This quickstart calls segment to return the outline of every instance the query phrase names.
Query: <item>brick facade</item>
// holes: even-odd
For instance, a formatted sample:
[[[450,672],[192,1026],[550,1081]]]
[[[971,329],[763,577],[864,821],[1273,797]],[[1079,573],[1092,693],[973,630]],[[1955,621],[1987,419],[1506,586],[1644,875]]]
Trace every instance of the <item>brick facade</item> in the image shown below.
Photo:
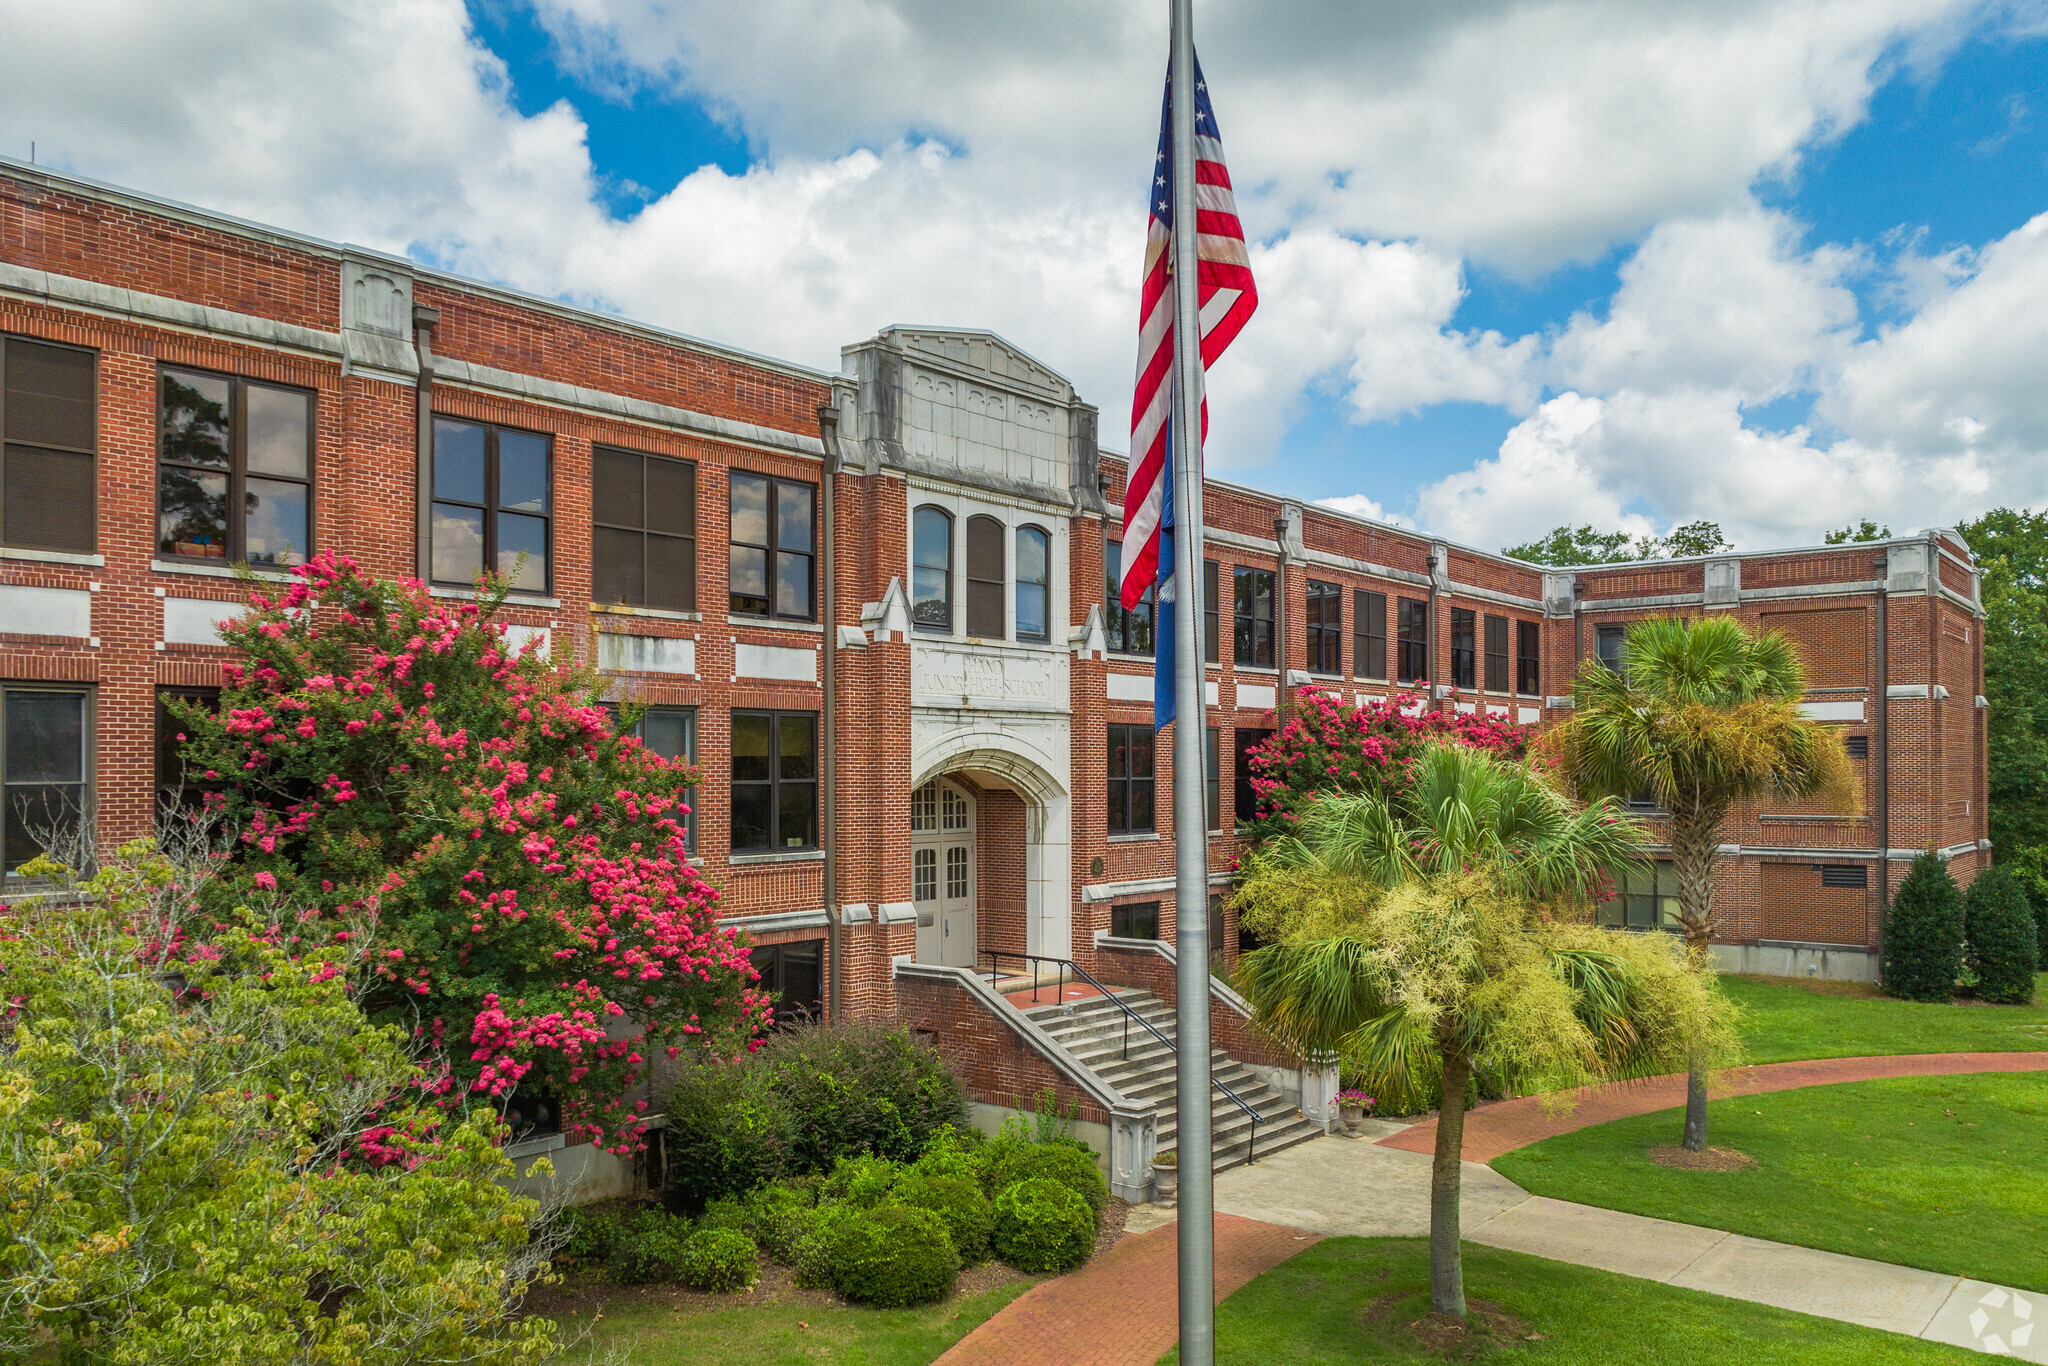
[[[1104,552],[1120,524],[1121,459],[1095,450],[1092,412],[1061,379],[986,334],[888,334],[850,349],[847,376],[812,371],[363,253],[18,167],[0,173],[0,333],[91,349],[98,379],[97,543],[91,555],[0,551],[0,681],[81,684],[93,697],[92,783],[102,838],[124,840],[146,831],[153,807],[154,689],[217,683],[222,647],[167,639],[167,599],[233,603],[238,588],[219,573],[154,555],[157,367],[173,363],[304,387],[316,397],[313,546],[346,550],[382,576],[419,573],[418,352],[405,328],[370,362],[348,284],[381,272],[432,320],[431,411],[543,433],[551,440],[553,541],[548,591],[514,597],[506,619],[547,634],[556,658],[593,661],[610,635],[690,644],[692,669],[613,673],[618,696],[697,709],[701,864],[758,942],[823,939],[839,917],[847,1009],[877,1015],[908,1005],[891,966],[919,951],[908,837],[913,786],[943,771],[978,793],[979,947],[1091,961],[1120,904],[1160,902],[1160,935],[1174,935],[1171,738],[1156,754],[1154,831],[1110,837],[1105,825],[1109,725],[1150,723],[1150,657],[1104,649]],[[1271,728],[1293,689],[1312,681],[1360,699],[1416,691],[1430,707],[1500,711],[1530,725],[1556,720],[1576,669],[1597,654],[1598,630],[1659,614],[1722,611],[1791,633],[1808,652],[1814,711],[1870,745],[1859,813],[1767,804],[1731,819],[1718,890],[1731,949],[1795,942],[1874,948],[1881,885],[1820,887],[1820,865],[1882,868],[1894,888],[1912,850],[1943,848],[1961,881],[1987,861],[1981,616],[1971,553],[1952,532],[1853,546],[1554,571],[1216,481],[1205,496],[1221,590],[1217,660],[1208,667],[1224,829],[1207,837],[1212,870],[1234,859],[1235,731]],[[735,708],[820,712],[821,678],[760,677],[759,651],[783,660],[832,649],[837,673],[837,906],[825,907],[823,855],[807,850],[735,858],[730,851],[730,745]],[[1048,641],[925,639],[902,620],[913,509],[933,498],[1048,531],[1056,543]],[[668,613],[592,602],[592,450],[598,444],[687,459],[697,465],[697,610]],[[835,620],[775,624],[727,612],[729,478],[737,470],[832,486]],[[1282,584],[1272,668],[1235,662],[1231,570],[1270,570]],[[937,452],[974,425],[916,408],[977,395],[1018,432],[1004,470],[947,466]],[[20,588],[63,589],[90,600],[88,635],[13,629]],[[1310,673],[1305,605],[1310,580],[1342,589],[1341,671]],[[1428,606],[1424,683],[1399,683],[1396,613],[1403,597]],[[1361,590],[1386,595],[1386,670],[1362,673],[1353,606]],[[1453,611],[1472,611],[1481,655],[1471,688],[1450,688]],[[995,701],[938,678],[938,665],[1022,670]],[[872,397],[914,364],[942,374],[952,399]],[[1508,678],[1489,690],[1484,658],[1487,618],[1507,621]],[[1525,689],[1514,659],[1523,622],[1538,627],[1539,677]],[[828,474],[819,407],[841,414],[843,462]],[[1226,909],[1224,951],[1235,956],[1235,916]]]

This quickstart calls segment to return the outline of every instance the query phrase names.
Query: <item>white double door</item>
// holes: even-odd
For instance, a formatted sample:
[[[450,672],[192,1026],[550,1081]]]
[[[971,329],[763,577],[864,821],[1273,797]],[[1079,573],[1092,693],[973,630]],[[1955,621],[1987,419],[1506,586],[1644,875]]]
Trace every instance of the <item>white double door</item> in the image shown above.
[[[975,967],[977,939],[974,843],[972,838],[915,839],[913,846],[913,895],[917,914],[916,953],[918,961],[955,966]]]

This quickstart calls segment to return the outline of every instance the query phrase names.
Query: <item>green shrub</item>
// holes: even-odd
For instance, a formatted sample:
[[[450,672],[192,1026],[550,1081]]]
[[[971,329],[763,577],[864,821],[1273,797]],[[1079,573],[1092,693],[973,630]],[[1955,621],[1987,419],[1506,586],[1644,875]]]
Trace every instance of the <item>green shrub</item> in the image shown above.
[[[993,1210],[978,1181],[960,1175],[928,1173],[914,1169],[896,1186],[891,1199],[905,1206],[929,1211],[941,1217],[964,1266],[976,1265],[987,1259],[993,1221]]]
[[[953,1176],[984,1184],[988,1172],[988,1139],[976,1129],[960,1130],[948,1124],[933,1135],[912,1167],[918,1173],[929,1176]]]
[[[961,1261],[941,1218],[930,1211],[890,1204],[837,1221],[833,1230],[834,1288],[849,1301],[881,1307],[895,1307],[932,1302],[944,1297],[953,1287]]]
[[[794,1119],[789,1168],[798,1172],[831,1170],[840,1156],[870,1151],[899,1161],[913,1161],[941,1128],[965,1124],[965,1094],[960,1082],[937,1052],[914,1038],[906,1027],[856,1023],[833,1025],[801,1025],[778,1033],[742,1066],[764,1073]]]
[[[562,1209],[557,1216],[563,1241],[559,1255],[565,1259],[587,1264],[601,1263],[610,1258],[616,1249],[623,1231],[623,1221],[616,1210],[572,1206]]]
[[[1976,990],[1980,999],[2001,1004],[2026,1004],[2033,998],[2038,947],[2033,909],[2010,870],[1998,866],[1979,872],[1965,896],[1967,967],[1977,977]]]
[[[1885,920],[1882,968],[1883,988],[1887,994],[1911,1000],[1947,1001],[1953,998],[1955,982],[1962,967],[1964,936],[1963,903],[1943,861],[1932,850],[1915,858],[1897,892]]]
[[[832,1289],[836,1287],[840,1265],[838,1233],[841,1225],[860,1216],[863,1212],[844,1205],[819,1206],[815,1211],[815,1221],[809,1231],[798,1239],[792,1250],[791,1262],[795,1283],[801,1287],[816,1289]]]
[[[781,1175],[787,1165],[793,1125],[785,1105],[766,1083],[766,1078],[744,1061],[737,1063],[705,1063],[685,1069],[677,1079],[667,1102],[668,1128],[665,1136],[671,1180],[678,1193],[693,1205],[727,1196],[737,1196]]]
[[[993,1163],[994,1185],[999,1192],[1028,1179],[1040,1178],[1053,1180],[1068,1188],[1086,1204],[1092,1218],[1099,1218],[1109,1199],[1108,1187],[1092,1151],[1076,1142],[1046,1143],[1007,1148]]]
[[[725,1197],[710,1203],[700,1223],[702,1227],[738,1230],[752,1240],[762,1253],[779,1263],[792,1263],[797,1244],[817,1226],[819,1213],[812,1203],[808,1192],[780,1182],[760,1186],[742,1198]]]
[[[644,1284],[671,1281],[678,1277],[685,1241],[692,1234],[689,1221],[657,1209],[647,1209],[627,1220],[608,1262],[608,1268],[613,1279],[622,1284]]]
[[[724,1293],[742,1289],[755,1283],[760,1275],[757,1245],[745,1234],[733,1228],[705,1228],[693,1233],[682,1243],[677,1264],[677,1278],[689,1288],[701,1291]]]
[[[905,1168],[899,1163],[873,1153],[841,1157],[819,1188],[819,1203],[842,1203],[858,1209],[870,1209],[884,1202],[905,1172]]]
[[[1027,1178],[1003,1189],[995,1199],[994,1244],[1000,1259],[1019,1270],[1029,1272],[1062,1272],[1082,1263],[1091,1255],[1096,1235],[1095,1223],[1084,1200],[1063,1183],[1049,1178]]]

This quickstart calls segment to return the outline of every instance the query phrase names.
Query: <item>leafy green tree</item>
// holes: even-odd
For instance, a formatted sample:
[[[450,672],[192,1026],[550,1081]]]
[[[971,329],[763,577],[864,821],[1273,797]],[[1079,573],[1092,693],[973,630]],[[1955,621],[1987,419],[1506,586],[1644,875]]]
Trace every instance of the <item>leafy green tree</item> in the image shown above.
[[[1443,1079],[1431,1188],[1432,1302],[1437,1311],[1462,1317],[1466,1311],[1459,1246],[1460,1160],[1468,1084],[1476,1068],[1523,1090],[1548,1090],[1660,1070],[1690,1057],[1732,1057],[1733,1015],[1711,979],[1665,938],[1605,930],[1590,924],[1589,899],[1606,875],[1636,865],[1642,831],[1611,798],[1576,808],[1522,764],[1471,748],[1438,744],[1420,756],[1414,781],[1397,793],[1332,793],[1305,810],[1297,837],[1278,839],[1254,855],[1237,897],[1261,910],[1282,937],[1243,959],[1238,983],[1262,1027],[1306,1055],[1334,1053],[1405,1081],[1427,1067]]]
[[[1700,620],[1654,619],[1636,623],[1628,634],[1625,673],[1588,661],[1574,684],[1575,711],[1550,737],[1561,771],[1581,798],[1649,796],[1669,815],[1672,857],[1680,887],[1679,914],[1690,957],[1704,967],[1719,920],[1714,911],[1714,866],[1724,820],[1736,803],[1766,796],[1788,799],[1823,798],[1849,808],[1856,802],[1853,774],[1838,733],[1801,717],[1806,672],[1794,646],[1779,632],[1753,633],[1729,615]],[[1690,1067],[1683,1146],[1697,1152],[1705,1147],[1706,1059]]]
[[[1944,1002],[1953,999],[1956,982],[1964,962],[1965,916],[1963,899],[1940,856],[1930,850],[1914,858],[1886,913],[1883,941],[1882,979],[1885,993],[1910,1000]]]
[[[1535,563],[1557,566],[1604,563],[1645,558],[1654,553],[1658,543],[1654,538],[1636,537],[1621,531],[1603,532],[1586,523],[1578,527],[1560,526],[1538,540],[1503,549],[1505,555]]]
[[[1700,520],[1675,527],[1666,537],[1634,536],[1622,531],[1602,532],[1587,523],[1578,527],[1560,526],[1538,540],[1506,548],[1502,553],[1526,561],[1560,567],[1658,558],[1708,555],[1731,548],[1717,522]]]
[[[2036,910],[2038,925],[2048,926],[2048,701],[2048,563],[2048,513],[2000,508],[1959,527],[1979,561],[1984,608],[1984,688],[1989,707],[1987,720],[1989,824],[1995,859],[2017,870]]]
[[[275,901],[218,918],[193,913],[212,868],[182,865],[143,843],[124,848],[86,883],[9,907],[0,953],[10,1006],[0,1064],[0,1353],[17,1360],[53,1342],[59,1359],[122,1366],[215,1362],[382,1366],[441,1361],[513,1366],[551,1355],[555,1330],[546,1318],[520,1315],[521,1297],[546,1271],[547,1239],[534,1237],[539,1206],[502,1185],[512,1166],[497,1146],[503,1128],[489,1107],[466,1115],[431,1104],[439,1073],[417,1062],[409,1033],[369,1023],[351,999],[375,949],[365,938],[304,956],[283,947],[294,917]],[[31,871],[58,875],[59,865],[38,860]]]
[[[1966,965],[1977,981],[1977,995],[1984,1000],[2001,1004],[2025,1004],[2033,999],[2038,948],[2034,912],[2014,874],[2006,867],[1996,866],[1978,872],[1965,896],[1965,929]]]
[[[1711,521],[1701,520],[1675,527],[1662,541],[1661,555],[1673,557],[1705,556],[1732,549],[1731,543],[1726,540],[1719,524]]]
[[[1866,516],[1858,523],[1825,534],[1823,544],[1832,545],[1878,541],[1891,538],[1892,532],[1888,525],[1881,527]]]

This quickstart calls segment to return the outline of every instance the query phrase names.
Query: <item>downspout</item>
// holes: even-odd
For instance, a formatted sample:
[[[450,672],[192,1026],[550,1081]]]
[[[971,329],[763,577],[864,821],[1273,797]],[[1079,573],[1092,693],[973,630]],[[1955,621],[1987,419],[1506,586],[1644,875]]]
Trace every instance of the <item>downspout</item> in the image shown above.
[[[1284,511],[1273,520],[1277,547],[1277,579],[1274,598],[1275,656],[1278,673],[1276,720],[1283,723],[1289,707],[1286,618],[1287,583],[1289,563],[1287,521]]]
[[[1582,600],[1585,586],[1583,578],[1575,576],[1572,581],[1574,636],[1574,659],[1573,676],[1575,679],[1584,659],[1583,646],[1583,615]]]
[[[836,610],[835,485],[839,466],[838,411],[835,405],[821,404],[816,410],[824,456],[821,486],[824,645],[822,674],[823,700],[820,728],[820,800],[823,889],[828,931],[827,1020],[834,1025],[842,1022],[844,979],[842,952],[842,912],[839,904],[836,850],[836,661],[839,644]]]
[[[438,321],[438,309],[415,303],[412,312],[414,342],[418,364],[416,391],[416,574],[423,582],[430,579],[431,464],[433,444],[432,379],[434,369],[431,338]]]
[[[1427,597],[1427,608],[1425,669],[1427,677],[1427,704],[1424,710],[1435,710],[1438,696],[1438,681],[1442,676],[1437,669],[1436,642],[1441,624],[1439,620],[1438,582],[1439,559],[1437,551],[1432,547],[1427,560],[1430,582]]]
[[[1889,575],[1889,554],[1877,559],[1879,582],[1876,599],[1877,658],[1876,663],[1876,757],[1877,842],[1879,849],[1877,889],[1879,917],[1876,939],[1879,974],[1881,979],[1886,921],[1888,916],[1889,844],[1889,811],[1888,788],[1889,764],[1888,726],[1888,645],[1887,606]]]

